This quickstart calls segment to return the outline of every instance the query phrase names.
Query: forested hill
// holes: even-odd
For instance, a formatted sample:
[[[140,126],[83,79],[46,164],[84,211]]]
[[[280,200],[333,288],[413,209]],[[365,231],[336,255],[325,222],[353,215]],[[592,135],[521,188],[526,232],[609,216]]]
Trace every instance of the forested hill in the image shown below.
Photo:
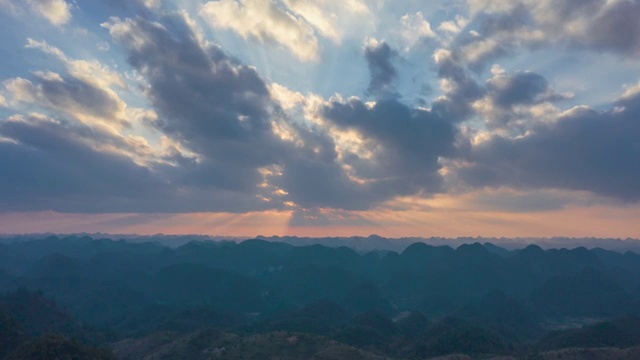
[[[254,239],[241,242],[194,240],[174,248],[153,242],[51,236],[44,238],[3,239],[0,249],[0,318],[8,334],[0,357],[19,358],[28,348],[57,349],[124,358],[141,358],[148,355],[169,359],[196,353],[203,358],[240,358],[288,354],[294,358],[364,358],[421,359],[456,353],[466,354],[473,357],[510,356],[525,358],[569,347],[632,348],[640,344],[640,320],[636,317],[640,312],[640,256],[632,251],[618,252],[598,248],[544,249],[535,245],[509,250],[490,243],[463,244],[456,248],[415,243],[398,252],[386,250],[367,251],[319,245],[295,246],[287,243]]]

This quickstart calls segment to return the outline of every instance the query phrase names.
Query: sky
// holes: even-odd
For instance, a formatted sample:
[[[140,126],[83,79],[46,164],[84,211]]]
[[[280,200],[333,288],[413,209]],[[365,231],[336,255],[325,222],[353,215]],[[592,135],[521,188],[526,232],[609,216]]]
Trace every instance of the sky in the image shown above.
[[[640,0],[483,0],[401,1],[379,0],[0,0],[0,171],[0,233],[75,232],[198,234],[241,236],[274,235],[337,236],[378,234],[383,236],[640,237]]]

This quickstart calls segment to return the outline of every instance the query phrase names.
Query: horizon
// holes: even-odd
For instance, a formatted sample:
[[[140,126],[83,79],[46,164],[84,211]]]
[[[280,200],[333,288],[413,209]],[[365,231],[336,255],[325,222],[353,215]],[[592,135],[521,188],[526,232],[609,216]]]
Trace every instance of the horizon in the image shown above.
[[[116,233],[94,232],[73,232],[67,233],[45,232],[34,232],[30,233],[0,233],[0,237],[25,236],[42,236],[46,235],[53,236],[99,236],[116,237],[120,236],[131,237],[151,237],[155,236],[178,237],[207,237],[213,239],[244,239],[249,240],[267,238],[284,238],[288,237],[297,238],[317,239],[332,238],[341,238],[345,239],[354,238],[377,238],[389,240],[424,239],[441,239],[445,240],[474,239],[525,240],[552,240],[556,239],[565,240],[573,240],[586,239],[599,240],[640,241],[640,238],[635,238],[629,237],[625,238],[615,237],[577,237],[561,236],[539,237],[512,237],[474,236],[470,235],[466,236],[445,237],[441,236],[414,236],[392,237],[382,236],[378,234],[338,236],[340,235],[316,236],[280,235],[266,235],[262,234],[254,235],[228,235],[214,234],[192,233],[169,234],[163,233]]]
[[[546,250],[572,250],[583,248],[591,250],[596,249],[601,249],[623,253],[630,251],[640,255],[640,239],[626,238],[577,238],[559,237],[535,238],[457,237],[453,238],[441,237],[404,237],[396,238],[384,237],[374,234],[366,236],[329,236],[325,237],[273,236],[258,235],[254,236],[231,236],[192,234],[173,235],[169,234],[116,234],[94,233],[64,233],[0,234],[0,242],[8,245],[22,242],[45,241],[53,237],[60,240],[86,238],[90,241],[100,240],[117,241],[123,241],[131,243],[151,243],[172,248],[177,248],[192,242],[233,242],[238,244],[247,241],[259,240],[274,243],[284,243],[295,246],[303,246],[320,245],[331,248],[346,247],[361,252],[380,250],[402,253],[410,245],[420,243],[438,247],[444,246],[456,249],[463,245],[471,245],[478,244],[484,247],[490,246],[510,251],[519,251],[533,245]],[[486,249],[492,251],[491,247]]]
[[[640,24],[633,15],[640,15],[640,3],[633,1],[561,3],[542,1],[443,0],[429,3],[364,0],[306,2],[298,0],[136,1],[0,0],[0,90],[0,229],[6,233],[152,233],[244,236],[248,233],[310,237],[379,235],[386,237],[501,237],[640,238]]]

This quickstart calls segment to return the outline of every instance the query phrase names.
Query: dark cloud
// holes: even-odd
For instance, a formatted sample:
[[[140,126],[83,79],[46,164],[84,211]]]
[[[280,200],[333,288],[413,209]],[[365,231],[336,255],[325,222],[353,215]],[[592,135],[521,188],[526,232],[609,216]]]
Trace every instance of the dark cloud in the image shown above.
[[[360,210],[370,208],[386,197],[384,195],[373,193],[371,187],[357,182],[349,178],[339,161],[334,140],[325,131],[316,131],[299,127],[298,135],[305,146],[292,150],[285,162],[281,162],[281,173],[277,176],[270,177],[269,182],[287,192],[286,200],[291,201],[305,209],[318,208],[336,208],[352,210]]]
[[[337,159],[334,140],[322,131],[291,122],[286,124],[305,146],[297,147],[291,142],[282,140],[273,131],[271,121],[279,119],[282,114],[268,92],[266,86],[253,68],[240,64],[216,47],[204,48],[181,18],[176,16],[164,19],[163,26],[143,19],[114,20],[108,26],[112,34],[127,50],[129,63],[144,75],[150,85],[147,94],[159,113],[160,120],[155,123],[158,128],[201,156],[201,161],[170,169],[176,183],[214,192],[223,190],[273,199],[268,206],[279,207],[285,201],[291,201],[303,207],[367,208],[380,199],[364,187],[348,178]],[[281,188],[288,194],[276,197],[270,192]],[[266,179],[269,183],[267,187],[263,186]],[[264,169],[269,172],[265,179]]]
[[[491,139],[471,148],[466,159],[473,164],[460,169],[459,174],[470,185],[476,187],[488,186],[493,187],[508,186],[518,188],[552,188],[588,191],[626,201],[636,201],[640,200],[640,128],[640,95],[619,101],[613,111],[599,112],[585,108],[574,109],[553,123],[539,124],[526,136],[513,139],[494,135]]]
[[[542,0],[534,2],[512,1],[496,8],[489,6],[477,13],[453,42],[451,48],[465,58],[465,63],[470,69],[479,72],[497,58],[514,53],[520,47],[535,49],[544,45],[558,45],[595,50],[599,52],[609,52],[628,57],[636,55],[640,52],[640,24],[637,20],[640,16],[640,3],[635,1],[565,0]]]
[[[634,1],[569,0],[555,1],[545,0],[538,5],[541,10],[537,18],[539,24],[544,30],[549,38],[567,42],[571,45],[627,55],[636,55],[640,50],[640,24],[637,20],[640,16],[640,3]]]
[[[368,43],[365,48],[364,52],[371,78],[367,90],[367,94],[379,97],[397,97],[398,95],[393,85],[398,76],[397,71],[392,62],[393,58],[398,55],[385,41],[379,42]]]
[[[364,159],[355,155],[345,160],[354,170],[356,175],[365,180],[366,186],[370,187],[372,196],[377,196],[384,199],[399,195],[410,195],[420,192],[427,194],[441,191],[442,179],[438,172],[441,167],[437,158],[453,154],[454,142],[457,131],[453,123],[431,111],[411,108],[396,100],[381,100],[371,107],[358,100],[353,99],[345,103],[334,100],[323,109],[324,116],[339,128],[356,130],[366,138],[376,143],[376,152],[374,160]]]
[[[150,123],[175,142],[195,153],[195,157],[187,156],[173,145],[160,159],[153,149],[141,149],[119,137],[76,122],[30,118],[25,121],[5,120],[0,131],[1,136],[10,140],[2,142],[1,160],[10,171],[3,174],[4,189],[17,189],[3,203],[5,209],[16,209],[94,212],[149,212],[242,211],[284,208],[284,201],[294,201],[303,207],[367,207],[377,199],[347,177],[337,159],[334,140],[325,131],[293,123],[288,124],[296,140],[305,144],[300,149],[291,140],[283,140],[273,131],[272,121],[288,121],[271,97],[265,84],[252,67],[244,66],[217,47],[202,44],[182,16],[173,15],[156,22],[141,18],[121,20],[113,18],[107,26],[113,36],[127,51],[129,63],[144,77],[149,86],[144,89],[159,116]],[[73,97],[72,90],[83,90],[79,80],[75,83],[59,78],[41,76],[37,85],[22,80],[23,90],[44,102],[61,105],[53,107],[63,112],[73,107],[63,105],[62,101]],[[110,108],[102,106],[101,98],[90,89],[72,99],[83,104],[83,112],[105,115]],[[145,164],[141,166],[133,160],[139,156]],[[283,195],[279,189],[290,191],[290,195]]]
[[[484,103],[479,112],[484,119],[488,128],[492,129],[503,128],[509,128],[519,133],[524,133],[539,120],[534,118],[530,111],[530,106],[545,103],[553,103],[568,99],[571,96],[556,93],[549,85],[546,79],[541,75],[531,72],[521,72],[510,74],[498,68],[492,78],[488,80],[485,86],[485,96],[482,100]]]
[[[0,207],[4,210],[38,210],[53,209],[61,211],[98,211],[120,200],[131,202],[150,195],[162,193],[164,184],[156,179],[149,169],[137,165],[126,156],[119,154],[99,151],[89,145],[86,141],[98,140],[106,134],[98,134],[92,140],[83,126],[41,118],[25,117],[14,117],[13,119],[0,121],[0,136],[10,140],[0,142],[0,163],[3,170],[0,174]],[[101,202],[111,198],[111,204]]]
[[[204,188],[217,188],[259,194],[258,185],[263,181],[259,168],[280,162],[287,152],[287,147],[273,132],[271,126],[271,111],[275,106],[264,83],[253,68],[239,64],[215,46],[203,47],[182,17],[172,16],[163,19],[162,25],[143,19],[112,20],[108,27],[112,35],[127,50],[129,63],[143,75],[149,84],[147,95],[160,115],[158,121],[154,123],[157,128],[202,156],[202,161],[178,170],[179,182]]]
[[[436,113],[440,117],[444,118],[451,122],[458,123],[468,119],[474,112],[471,105],[473,101],[483,96],[485,91],[469,74],[466,68],[456,54],[449,51],[440,49],[435,54],[438,73],[438,77],[446,82],[447,86],[445,94],[434,101],[432,107],[432,112]]]
[[[225,190],[271,198],[275,207],[288,200],[303,208],[317,208],[366,209],[399,194],[413,194],[419,191],[430,193],[441,190],[438,157],[452,152],[455,129],[449,122],[427,111],[411,109],[395,100],[380,101],[372,110],[359,101],[346,104],[333,102],[322,113],[339,127],[352,128],[377,141],[385,150],[366,160],[357,158],[339,159],[334,140],[324,130],[287,121],[288,126],[302,146],[281,139],[274,133],[271,123],[280,113],[261,79],[252,67],[243,66],[216,47],[203,47],[181,17],[174,16],[163,19],[162,25],[142,19],[113,20],[107,25],[113,37],[127,49],[129,63],[144,75],[149,84],[147,94],[159,114],[158,128],[201,156],[201,161],[170,169],[175,183],[212,191]],[[365,181],[352,178],[344,168],[344,161],[354,168],[358,176],[365,176]],[[282,189],[287,195],[273,196],[269,190]],[[391,51],[387,46],[381,51],[389,56]],[[264,176],[264,169],[271,169],[269,175]],[[269,187],[263,186],[266,179]]]
[[[268,204],[255,198],[255,194],[246,194],[229,191],[205,191],[174,182],[170,175],[172,166],[161,163],[152,163],[148,166],[139,165],[125,151],[132,147],[121,138],[74,122],[38,117],[16,116],[0,121],[0,164],[4,170],[0,174],[0,211],[19,211],[52,210],[64,212],[176,212],[219,211],[238,212],[271,208]],[[124,152],[103,150],[104,145],[118,146]]]
[[[586,45],[602,51],[611,51],[631,56],[640,54],[640,23],[638,20],[640,17],[640,4],[636,1],[617,1],[615,2],[607,2],[594,18],[591,12],[587,17],[587,31],[584,37],[580,41]]]
[[[538,103],[547,100],[543,97],[549,90],[549,86],[547,80],[542,76],[538,74],[530,72],[521,72],[511,76],[503,76],[490,81],[488,85],[490,96],[494,99],[494,103],[502,107],[510,107],[514,105],[524,104],[526,105]]]
[[[495,59],[513,53],[514,47],[521,45],[535,48],[538,44],[538,39],[528,38],[536,28],[535,20],[526,6],[514,2],[510,8],[500,12],[479,12],[459,34],[450,47],[457,52],[457,56],[465,58],[465,65],[475,72],[480,72]],[[475,47],[476,53],[471,56],[466,53]]]

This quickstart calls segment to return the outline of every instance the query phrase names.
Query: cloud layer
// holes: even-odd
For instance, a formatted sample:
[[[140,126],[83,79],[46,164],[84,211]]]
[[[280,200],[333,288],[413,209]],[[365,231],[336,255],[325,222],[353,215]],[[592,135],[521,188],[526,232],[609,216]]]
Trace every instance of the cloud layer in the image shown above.
[[[372,1],[222,0],[187,6],[148,1],[131,4],[70,3],[62,0],[17,2],[0,0],[2,19],[16,23],[33,14],[48,21],[31,30],[25,28],[4,40],[2,51],[25,57],[24,64],[5,66],[0,81],[0,211],[53,211],[82,213],[291,212],[290,226],[324,226],[328,224],[373,224],[361,212],[416,208],[435,199],[462,198],[469,207],[531,212],[602,202],[623,207],[640,202],[640,86],[636,77],[640,47],[640,6],[637,1],[462,1],[452,15],[440,9]],[[619,71],[609,87],[619,92],[595,103],[585,93],[606,91],[563,78],[561,71],[575,63],[584,68],[598,68],[588,62],[598,57],[617,65],[600,71]],[[341,82],[335,88],[355,90],[349,94],[326,90],[326,75]],[[255,48],[278,54],[283,63],[261,66],[271,58]],[[415,88],[431,88],[430,99],[415,100]],[[226,44],[250,49],[241,55],[233,54]],[[550,53],[560,53],[549,65],[542,60]],[[65,40],[72,33],[78,35],[77,45]],[[593,201],[575,201],[576,193]]]

